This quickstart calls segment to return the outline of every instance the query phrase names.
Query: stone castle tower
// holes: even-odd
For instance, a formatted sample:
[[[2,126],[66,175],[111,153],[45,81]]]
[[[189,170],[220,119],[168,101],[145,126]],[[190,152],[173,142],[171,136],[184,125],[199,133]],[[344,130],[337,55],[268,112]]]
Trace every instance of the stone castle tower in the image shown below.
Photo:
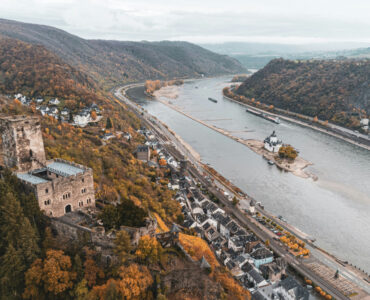
[[[46,161],[40,122],[38,117],[14,116],[0,116],[0,130],[2,142],[2,153],[5,166],[10,168],[17,167],[20,172],[36,169],[44,166]]]

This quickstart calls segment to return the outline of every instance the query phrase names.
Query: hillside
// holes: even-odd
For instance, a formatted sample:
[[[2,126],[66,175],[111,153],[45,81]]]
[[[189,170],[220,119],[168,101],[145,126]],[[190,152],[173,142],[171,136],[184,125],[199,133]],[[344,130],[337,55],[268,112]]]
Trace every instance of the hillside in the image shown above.
[[[341,125],[354,128],[359,125],[359,116],[369,115],[370,111],[370,60],[343,60],[339,61],[333,60],[295,61],[280,59],[275,59],[244,82],[235,92],[239,95],[255,99],[265,104],[307,115],[313,117],[317,116],[320,120],[328,120]]]
[[[107,86],[111,86],[117,83],[139,81],[150,79],[171,79],[175,77],[193,77],[202,75],[211,76],[223,74],[239,73],[246,71],[237,60],[224,55],[217,54],[190,43],[165,41],[161,42],[134,42],[122,41],[88,40],[83,39],[59,29],[47,26],[23,23],[9,20],[0,19],[0,36],[16,39],[33,44],[41,45],[56,54],[67,63],[88,73],[97,81]]]
[[[21,92],[33,97],[40,96],[49,96],[66,98],[78,100],[95,100],[98,98],[95,93],[96,88],[96,84],[88,75],[65,63],[58,57],[42,46],[28,44],[23,42],[12,39],[0,39],[0,93],[11,94]]]

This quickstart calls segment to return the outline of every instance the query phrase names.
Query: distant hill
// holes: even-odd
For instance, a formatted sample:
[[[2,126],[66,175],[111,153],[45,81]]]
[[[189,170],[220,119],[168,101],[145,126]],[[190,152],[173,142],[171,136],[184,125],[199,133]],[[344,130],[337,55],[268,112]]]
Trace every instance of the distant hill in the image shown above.
[[[64,62],[57,56],[49,51],[44,46],[32,45],[18,40],[10,39],[0,39],[0,92],[6,94],[11,94],[21,92],[31,97],[42,96],[49,96],[66,98],[76,100],[88,100],[92,101],[98,99],[95,93],[97,85],[89,76]]]
[[[56,54],[67,63],[88,73],[98,82],[111,86],[117,83],[138,81],[149,79],[168,79],[176,77],[192,77],[202,75],[211,76],[225,74],[231,74],[245,72],[244,68],[236,59],[223,55],[217,54],[193,44],[185,42],[172,42],[168,41],[158,42],[132,42],[122,41],[88,40],[83,39],[59,29],[48,26],[24,23],[4,19],[0,19],[0,36],[12,38],[33,44],[41,45]]]
[[[303,114],[325,120],[330,120],[338,124],[354,128],[358,125],[358,117],[352,119],[353,115],[370,115],[370,60],[321,60],[299,61],[275,59],[246,80],[236,91],[240,95],[257,100],[269,105]]]

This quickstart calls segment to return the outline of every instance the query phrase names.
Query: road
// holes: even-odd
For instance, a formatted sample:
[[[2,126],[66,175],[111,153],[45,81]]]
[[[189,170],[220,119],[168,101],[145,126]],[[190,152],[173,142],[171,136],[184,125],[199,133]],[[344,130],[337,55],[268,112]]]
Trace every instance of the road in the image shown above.
[[[291,267],[304,276],[311,279],[323,289],[337,299],[350,299],[344,295],[334,286],[324,279],[320,277],[302,263],[301,259],[296,258],[279,242],[272,239],[274,235],[272,232],[266,231],[266,228],[264,227],[251,217],[245,214],[232,204],[229,200],[220,190],[217,186],[206,180],[203,174],[208,172],[202,168],[198,160],[191,153],[173,134],[165,125],[145,111],[139,106],[128,99],[126,95],[126,90],[135,87],[141,86],[144,84],[131,84],[126,86],[117,88],[114,93],[117,99],[125,104],[150,128],[155,132],[160,141],[165,145],[170,145],[174,147],[168,147],[168,152],[177,159],[182,159],[185,155],[191,163],[188,168],[189,172],[203,184],[212,193],[219,199],[224,206],[225,211],[232,215],[242,225],[247,227],[259,237],[263,241],[269,240],[271,249],[278,255],[284,258]]]

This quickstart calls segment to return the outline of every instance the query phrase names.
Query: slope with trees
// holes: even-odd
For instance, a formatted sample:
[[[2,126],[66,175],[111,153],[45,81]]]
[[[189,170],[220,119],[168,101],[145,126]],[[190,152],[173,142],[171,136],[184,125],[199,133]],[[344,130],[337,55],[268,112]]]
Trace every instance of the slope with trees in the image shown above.
[[[185,42],[172,42],[168,41],[156,42],[134,42],[122,41],[88,40],[83,39],[59,29],[47,26],[23,23],[4,19],[0,19],[0,36],[16,39],[29,43],[44,46],[50,51],[56,54],[67,63],[87,73],[98,82],[108,87],[124,82],[140,81],[150,79],[172,79],[178,77],[194,77],[203,74],[207,76],[224,74],[241,73],[246,70],[237,60],[224,55],[217,54],[193,44]]]
[[[251,76],[235,90],[237,94],[248,99],[254,99],[264,104],[306,115],[323,120],[327,120],[340,125],[355,129],[359,127],[359,121],[361,117],[367,117],[370,113],[370,104],[369,100],[370,92],[370,60],[329,60],[295,61],[277,59],[272,61],[265,67]]]

